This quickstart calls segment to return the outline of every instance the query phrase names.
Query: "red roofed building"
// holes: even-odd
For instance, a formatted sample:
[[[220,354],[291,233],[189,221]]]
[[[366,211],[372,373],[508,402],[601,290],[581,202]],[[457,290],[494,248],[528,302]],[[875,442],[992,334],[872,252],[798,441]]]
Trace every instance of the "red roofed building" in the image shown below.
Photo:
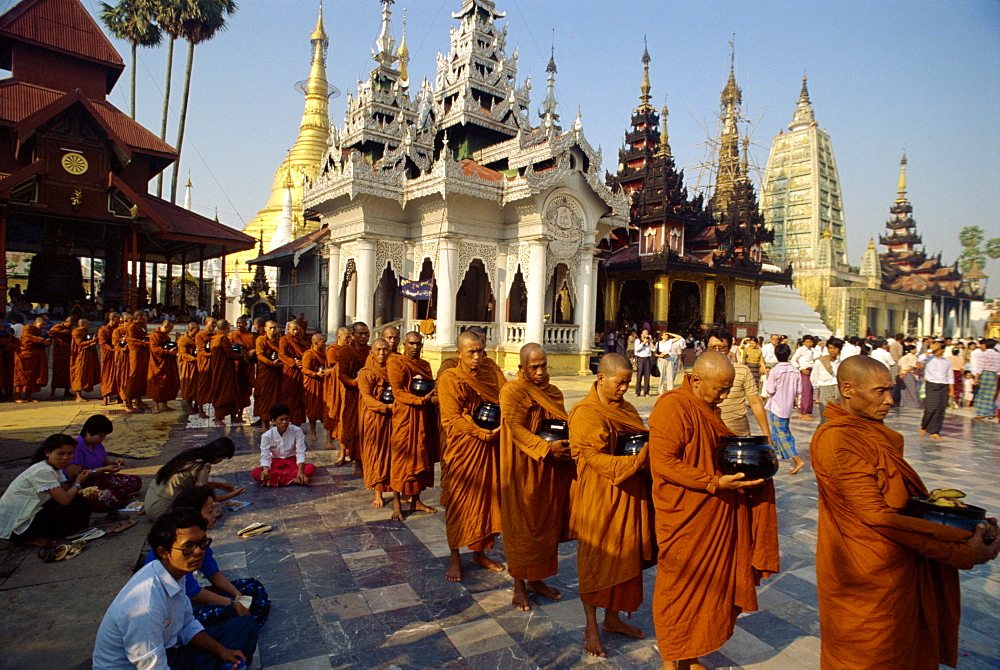
[[[23,0],[0,17],[0,68],[11,71],[11,77],[0,81],[0,259],[9,251],[35,253],[27,296],[32,302],[58,303],[84,299],[79,258],[103,259],[105,277],[100,296],[106,308],[123,304],[132,309],[147,302],[146,263],[165,263],[169,282],[172,266],[221,256],[255,246],[251,237],[146,193],[148,182],[177,159],[174,149],[106,100],[125,67],[121,57],[79,0]],[[7,294],[6,263],[0,263],[0,307],[5,306]]]

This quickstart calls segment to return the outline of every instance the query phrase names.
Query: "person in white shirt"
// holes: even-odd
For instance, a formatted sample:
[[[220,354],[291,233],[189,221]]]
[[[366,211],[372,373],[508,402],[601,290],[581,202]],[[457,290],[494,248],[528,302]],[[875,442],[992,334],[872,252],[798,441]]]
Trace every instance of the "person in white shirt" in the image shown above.
[[[944,355],[944,344],[942,340],[936,340],[931,343],[929,353],[923,362],[923,367],[925,386],[924,410],[921,423],[920,435],[929,434],[932,439],[938,440],[942,439],[940,433],[954,380],[951,363]]]
[[[851,336],[845,341],[842,349],[840,358],[841,362],[849,357],[861,354],[861,348],[857,343],[858,338],[855,336]]]
[[[205,533],[206,522],[198,510],[183,508],[169,511],[154,522],[147,539],[158,560],[147,564],[132,576],[107,609],[99,628],[94,646],[92,664],[93,670],[157,670],[217,667],[233,669],[250,662],[257,644],[259,625],[252,615],[233,617],[206,630],[193,616],[191,603],[185,591],[184,582],[187,574],[200,568],[211,541]]]
[[[261,452],[260,466],[251,471],[252,478],[266,486],[285,486],[291,484],[308,484],[309,478],[316,473],[315,465],[306,462],[306,450],[304,433],[301,428],[291,423],[291,413],[288,405],[278,404],[271,408],[270,415],[275,425],[261,435],[260,453]]]
[[[768,370],[774,367],[779,362],[775,355],[775,348],[780,342],[780,335],[771,333],[769,341],[762,346],[761,349],[764,362]]]
[[[814,420],[812,413],[814,400],[813,395],[813,388],[810,380],[810,376],[816,359],[815,338],[807,334],[802,339],[802,345],[797,348],[789,362],[799,370],[802,376],[801,392],[799,410],[801,419],[810,421]]]
[[[820,425],[825,422],[825,409],[828,403],[840,402],[839,388],[836,377],[841,352],[844,346],[843,340],[832,336],[826,343],[826,353],[817,359],[810,376],[810,381],[816,389],[820,410]]]
[[[870,356],[874,359],[883,364],[891,372],[896,363],[889,350],[889,346],[886,340],[882,338],[875,338]]]
[[[681,336],[663,330],[660,341],[656,343],[654,352],[659,372],[658,394],[662,395],[665,384],[668,391],[674,389],[674,381],[676,376],[678,356],[676,352],[676,345],[684,341]]]
[[[642,395],[649,396],[649,382],[651,370],[652,354],[652,348],[653,344],[648,329],[643,329],[639,337],[635,339],[634,346],[637,379],[636,386],[636,397]]]

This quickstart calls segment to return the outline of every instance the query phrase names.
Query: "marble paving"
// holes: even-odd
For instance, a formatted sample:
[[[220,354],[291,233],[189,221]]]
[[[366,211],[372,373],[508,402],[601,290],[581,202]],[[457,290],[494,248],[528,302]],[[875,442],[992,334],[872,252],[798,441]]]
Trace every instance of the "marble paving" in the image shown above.
[[[333,453],[313,446],[309,457],[319,468],[310,486],[278,490],[257,488],[248,472],[257,461],[258,429],[239,427],[225,429],[237,441],[237,458],[216,467],[215,475],[249,488],[243,498],[254,504],[227,516],[213,534],[217,559],[229,578],[255,576],[265,584],[273,601],[272,617],[262,631],[255,667],[306,670],[317,668],[661,668],[650,611],[655,567],[645,573],[646,601],[631,621],[647,633],[645,641],[605,633],[606,659],[592,659],[582,654],[583,609],[577,594],[575,542],[562,545],[559,576],[550,582],[563,592],[563,601],[536,599],[532,612],[516,612],[510,605],[511,577],[469,565],[460,585],[443,579],[448,553],[443,514],[414,513],[400,522],[389,521],[391,507],[371,508],[371,495],[347,468],[332,468]],[[704,659],[709,668],[818,669],[820,644],[814,564],[817,510],[816,484],[809,468],[792,477],[785,467],[776,479],[783,571],[759,587],[761,611],[741,616],[733,638],[719,651]],[[967,410],[949,411],[941,443],[918,437],[919,411],[894,409],[886,423],[905,434],[907,457],[930,487],[949,486],[967,490],[971,501],[1000,512],[1000,427],[995,423],[974,422]],[[996,562],[962,573],[963,612],[959,669],[972,670],[1000,667],[1000,565]],[[191,425],[183,438],[187,445],[203,444],[222,433],[222,429]],[[557,380],[566,393],[568,407],[590,387],[586,378]],[[234,532],[255,520],[273,524],[274,532],[243,540]],[[808,461],[808,441],[817,423],[793,422],[801,453]],[[637,399],[628,395],[646,417],[657,397]],[[428,505],[439,502],[436,487],[423,496]],[[501,559],[502,537],[492,554]]]

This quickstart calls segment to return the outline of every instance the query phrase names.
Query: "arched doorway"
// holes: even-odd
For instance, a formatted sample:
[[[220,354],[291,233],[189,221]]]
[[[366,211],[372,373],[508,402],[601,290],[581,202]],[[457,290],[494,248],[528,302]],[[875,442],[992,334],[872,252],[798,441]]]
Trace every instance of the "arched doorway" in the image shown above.
[[[347,261],[345,272],[341,283],[340,292],[340,298],[341,312],[338,316],[337,322],[349,326],[348,317],[353,321],[356,314],[357,282],[357,275],[355,262],[352,258]]]
[[[559,263],[554,270],[547,291],[547,302],[552,323],[561,324],[574,324],[574,310],[573,297],[569,287],[569,268],[563,263]]]
[[[488,323],[493,322],[491,305],[495,303],[483,261],[479,259],[474,259],[470,263],[456,296],[456,321],[463,322]]]
[[[397,320],[402,317],[402,298],[399,294],[397,276],[388,262],[383,271],[375,292],[375,321],[373,325],[377,327]]]
[[[640,327],[643,322],[652,322],[652,312],[651,307],[652,303],[649,282],[645,280],[626,280],[622,285],[619,302],[619,308],[617,317],[619,322],[633,323]]]
[[[437,314],[436,309],[438,291],[436,281],[432,288],[431,296],[430,300],[426,300],[414,301],[414,312],[415,318],[420,320],[429,319],[436,319]],[[422,263],[419,281],[426,281],[434,278],[433,264],[429,258],[425,258]]]
[[[513,323],[526,323],[527,319],[527,292],[523,274],[519,265],[511,285],[508,298],[507,312],[507,321]]]
[[[683,334],[700,332],[700,290],[697,283],[686,281],[672,281],[671,286],[668,319],[668,327],[670,331]]]

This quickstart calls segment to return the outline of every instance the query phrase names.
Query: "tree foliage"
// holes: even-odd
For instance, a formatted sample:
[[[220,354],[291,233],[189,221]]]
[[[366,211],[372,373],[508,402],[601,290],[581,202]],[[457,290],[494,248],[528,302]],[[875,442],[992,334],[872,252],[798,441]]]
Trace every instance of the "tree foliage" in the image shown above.
[[[985,255],[982,250],[977,246],[967,246],[960,254],[958,258],[959,268],[963,273],[968,272],[974,265],[982,268],[985,264]]]
[[[994,260],[1000,259],[1000,236],[995,238],[992,238],[986,241],[984,249],[987,256]]]
[[[131,116],[134,120],[136,114],[136,83],[137,47],[154,47],[160,44],[162,37],[160,27],[154,22],[157,3],[153,0],[120,0],[115,6],[101,1],[99,15],[106,28],[114,37],[129,42],[131,47],[130,92]]]
[[[959,234],[959,240],[961,245],[967,248],[976,247],[981,243],[985,236],[984,231],[978,226],[967,226],[962,228]]]

